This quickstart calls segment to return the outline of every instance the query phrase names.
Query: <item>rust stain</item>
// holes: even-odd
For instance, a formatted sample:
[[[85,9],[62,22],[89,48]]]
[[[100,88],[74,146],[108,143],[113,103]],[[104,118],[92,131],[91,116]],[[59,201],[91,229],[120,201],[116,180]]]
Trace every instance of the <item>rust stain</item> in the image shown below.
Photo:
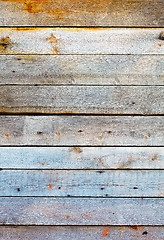
[[[155,154],[153,155],[151,160],[154,161],[158,159],[158,158],[157,154]]]
[[[53,185],[51,184],[49,184],[48,187],[51,191],[53,187]]]
[[[61,134],[58,130],[56,133],[57,136],[60,136]]]
[[[145,135],[143,138],[144,138],[144,140],[148,139],[148,136]]]
[[[8,140],[9,138],[9,133],[5,133],[5,136]]]
[[[108,236],[109,232],[110,232],[110,228],[109,227],[105,227],[103,230],[102,235],[104,237]]]
[[[79,147],[73,147],[73,150],[74,152],[79,154],[83,152],[83,150]]]
[[[136,231],[140,231],[144,228],[141,226],[130,226],[130,228]]]
[[[52,53],[55,54],[59,54],[59,52],[57,48],[55,46],[52,50]]]
[[[38,32],[39,28],[33,27],[25,27],[27,28],[23,27],[15,27],[13,28],[12,29],[12,30],[21,31],[33,31],[37,30]]]
[[[12,42],[9,36],[1,38],[0,39],[0,53],[6,53],[8,47],[12,45]]]
[[[57,38],[52,34],[51,35],[49,38],[46,38],[47,41],[51,43],[56,43],[57,42]]]
[[[125,227],[119,227],[120,232],[121,231],[125,230]]]

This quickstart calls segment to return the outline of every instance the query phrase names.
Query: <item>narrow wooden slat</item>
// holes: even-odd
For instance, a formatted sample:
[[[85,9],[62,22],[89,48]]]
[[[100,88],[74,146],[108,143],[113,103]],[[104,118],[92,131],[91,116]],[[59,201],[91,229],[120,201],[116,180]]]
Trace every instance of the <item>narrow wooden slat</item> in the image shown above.
[[[164,147],[0,147],[0,168],[11,169],[49,169],[164,169]]]
[[[119,145],[126,146],[162,146],[164,142],[164,117],[160,116],[151,117],[129,116],[6,116],[0,115],[0,145],[27,145],[68,146],[75,146],[79,145],[84,146],[110,146],[114,145],[119,146]]]
[[[73,85],[144,85],[164,85],[164,57],[160,55],[138,55],[134,56],[126,55],[87,55],[83,56],[79,55],[58,56],[32,55],[25,55],[15,56],[11,55],[7,56],[3,54],[0,58],[0,84],[21,84],[30,85],[41,84],[66,85],[64,84]]]
[[[27,28],[22,29],[12,28],[0,28],[0,54],[160,54],[164,54],[164,41],[159,39],[160,31],[162,30],[157,28],[153,29],[127,28],[101,28],[97,29],[83,28],[37,28],[32,30]]]
[[[0,113],[49,113],[54,114],[52,113],[92,114],[144,114],[148,115],[155,114],[164,114],[164,86],[158,87],[153,86],[149,87],[145,86],[127,86],[123,87],[117,86],[43,86],[1,86],[0,91]]]
[[[62,240],[85,240],[83,239],[90,240],[101,240],[105,239],[110,240],[119,240],[117,239],[124,240],[126,239],[131,240],[141,239],[158,240],[163,240],[164,227],[136,226],[131,226],[127,227],[123,226],[103,226],[105,227],[99,226],[43,226],[23,226],[19,227],[1,226],[0,229],[0,240],[9,240],[21,239],[23,235],[23,240],[28,240],[32,239],[39,240],[55,240],[53,239]]]
[[[11,224],[12,225],[159,225],[164,225],[164,218],[163,214],[164,210],[164,199],[154,198],[144,199],[138,198],[124,199],[116,198],[106,199],[92,198],[88,199],[82,198],[29,198],[16,197],[12,198],[2,197],[0,199],[0,224],[3,225]]]
[[[20,197],[25,196],[29,197],[33,196],[52,197],[68,197],[66,196],[75,197],[164,197],[164,170],[157,170],[153,171],[147,170],[117,170],[119,171],[111,170],[88,170],[90,171],[82,170],[2,170],[0,173],[1,184],[0,187],[0,196],[11,197],[19,196]]]
[[[138,0],[126,0],[122,1],[118,0],[113,1],[111,0],[103,0],[99,1],[95,0],[88,1],[62,0],[62,4],[60,0],[49,0],[43,1],[31,0],[27,1],[23,0],[0,0],[0,25],[3,26],[14,26],[38,26],[36,25],[44,26],[51,26],[56,25],[61,26],[65,25],[66,26],[123,26],[164,26],[164,21],[163,12],[164,4],[162,0],[144,0],[146,1]]]

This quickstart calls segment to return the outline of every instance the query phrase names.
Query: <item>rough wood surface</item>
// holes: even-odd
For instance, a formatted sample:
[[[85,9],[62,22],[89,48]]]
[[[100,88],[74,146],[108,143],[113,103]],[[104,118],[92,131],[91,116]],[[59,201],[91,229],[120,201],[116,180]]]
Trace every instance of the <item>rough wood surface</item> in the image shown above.
[[[33,85],[37,84],[70,85],[148,85],[164,85],[164,57],[160,55],[138,55],[134,56],[126,55],[76,55],[59,56],[31,55],[21,55],[17,56],[9,55],[0,55],[0,84],[18,84]]]
[[[145,86],[78,86],[6,86],[1,86],[0,91],[0,113],[49,113],[54,114],[58,113],[87,114],[142,114],[146,115],[159,114],[164,114],[164,86],[157,87],[153,86],[149,87]]]
[[[164,147],[0,147],[0,168],[3,169],[164,169]]]
[[[86,146],[110,146],[114,145],[119,146],[119,145],[126,146],[162,146],[164,142],[164,117],[162,116],[149,117],[137,116],[6,116],[0,115],[0,145],[36,145],[71,146],[71,145],[75,146],[79,145]]]
[[[83,28],[38,28],[30,29],[26,28],[22,29],[16,28],[0,28],[0,54],[160,54],[158,55],[164,54],[164,41],[159,39],[161,29],[157,28],[152,29],[152,28],[141,29],[139,28],[101,28],[97,29]]]
[[[11,240],[22,239],[22,235],[24,240],[29,240],[33,239],[38,240],[55,240],[53,239],[62,240],[101,240],[105,239],[110,240],[126,240],[124,239],[133,240],[161,240],[163,239],[164,227],[137,226],[131,226],[127,227],[123,226],[103,226],[105,227],[99,226],[23,226],[19,227],[1,226],[0,229],[0,240]]]
[[[144,199],[138,198],[126,198],[122,199],[118,198],[113,198],[109,199],[103,198],[102,199],[98,198],[50,198],[14,197],[0,197],[0,225],[7,225],[9,224],[14,225],[151,225],[155,226],[164,225],[164,198],[148,198]]]
[[[152,1],[154,0],[130,0],[126,0],[122,1],[118,0],[103,0],[99,1],[95,0],[87,1],[63,0],[62,2],[59,0],[46,0],[42,1],[32,0],[24,1],[26,0],[0,0],[0,26],[29,26],[38,26],[36,25],[45,26],[52,26],[56,25],[61,26],[65,25],[66,26],[164,26],[164,19],[163,14],[164,2],[161,0]]]
[[[25,196],[29,197],[33,196],[48,197],[114,197],[164,197],[164,170],[116,170],[69,170],[1,170],[0,173],[1,184],[0,187],[0,196],[8,197],[12,196],[13,197],[18,196],[20,197]]]

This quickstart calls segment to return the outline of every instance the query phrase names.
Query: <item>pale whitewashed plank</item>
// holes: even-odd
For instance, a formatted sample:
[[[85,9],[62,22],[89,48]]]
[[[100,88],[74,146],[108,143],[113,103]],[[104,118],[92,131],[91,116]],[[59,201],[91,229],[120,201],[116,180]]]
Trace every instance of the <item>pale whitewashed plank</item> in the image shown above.
[[[0,28],[0,54],[164,54],[164,41],[159,39],[161,29],[156,28],[152,29],[146,28],[147,29],[133,28],[101,28],[97,29],[83,28],[37,28],[33,30],[27,28],[23,29],[11,28]]]
[[[0,113],[49,113],[53,114],[57,113],[88,114],[144,114],[148,115],[155,114],[164,114],[164,86],[157,87],[153,86],[149,87],[145,86],[78,86],[6,86],[1,86],[0,91]]]
[[[15,56],[11,55],[7,56],[3,54],[0,58],[0,84],[23,84],[28,85],[41,84],[66,85],[64,84],[73,85],[144,85],[164,85],[164,57],[160,55],[138,55],[134,56],[124,55],[87,55],[83,56],[79,55],[72,55],[64,56],[60,55],[56,56],[35,55],[25,55]]]
[[[19,196],[20,197],[25,196],[30,197],[34,196],[49,197],[118,197],[164,197],[164,170],[116,170],[88,170],[26,170],[0,170],[0,196],[11,197]]]
[[[164,199],[154,198],[143,199],[139,198],[124,199],[116,198],[107,199],[105,198],[101,199],[97,198],[50,198],[31,198],[13,197],[15,198],[7,197],[0,197],[0,225],[6,225],[10,224],[15,225],[81,225],[159,225],[164,225]]]
[[[125,26],[164,26],[164,22],[163,13],[164,4],[162,0],[155,0],[157,1],[149,0],[129,0],[120,1],[118,0],[113,1],[111,0],[100,0],[102,1],[93,0],[89,1],[85,0],[81,1],[67,0],[59,1],[61,0],[46,0],[42,1],[32,0],[27,1],[23,0],[10,0],[4,1],[0,0],[0,25],[3,26],[14,26],[52,26],[56,25],[61,26]]]
[[[133,116],[6,116],[0,115],[0,145],[29,145],[66,146],[75,146],[79,145],[86,146],[110,146],[114,145],[119,146],[119,145],[126,146],[161,146],[164,142],[164,117],[162,116],[149,117]]]
[[[164,169],[164,147],[0,147],[0,168],[11,169],[9,168],[22,169],[86,169]]]
[[[131,226],[127,227],[123,226],[103,226],[105,227],[99,226],[23,226],[19,227],[1,226],[0,229],[0,240],[11,240],[22,239],[22,235],[24,240],[29,240],[33,239],[38,240],[55,240],[53,239],[62,240],[101,240],[105,239],[110,240],[126,240],[124,239],[133,240],[140,239],[153,240],[163,240],[164,227],[136,226]]]

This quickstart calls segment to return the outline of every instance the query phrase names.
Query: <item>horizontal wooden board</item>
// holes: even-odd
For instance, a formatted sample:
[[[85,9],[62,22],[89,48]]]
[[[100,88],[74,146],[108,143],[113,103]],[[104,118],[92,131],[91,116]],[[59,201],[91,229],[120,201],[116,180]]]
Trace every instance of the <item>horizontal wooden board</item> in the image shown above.
[[[0,196],[11,197],[20,196],[25,196],[29,197],[33,196],[52,197],[121,197],[164,197],[164,170],[116,170],[88,170],[20,170],[1,170],[0,173],[1,184],[0,185]]]
[[[1,86],[0,91],[0,113],[40,113],[61,114],[65,113],[78,114],[142,114],[146,115],[159,114],[164,114],[164,86],[150,86],[152,87],[144,86],[75,86],[5,86]]]
[[[158,55],[164,54],[164,41],[159,39],[161,29],[157,28],[152,29],[150,28],[143,29],[137,28],[100,28],[96,29],[84,28],[38,28],[34,29],[22,28],[0,28],[0,54],[68,54],[160,54]]]
[[[65,146],[75,146],[79,145],[84,146],[110,146],[114,145],[119,146],[119,145],[126,146],[162,146],[164,142],[164,116],[157,116],[153,117],[149,116],[145,117],[141,116],[64,116],[66,115],[60,116],[9,116],[0,115],[0,145],[28,145]]]
[[[138,0],[126,0],[122,1],[118,0],[113,1],[111,0],[100,0],[102,1],[93,0],[89,1],[85,0],[81,1],[69,0],[65,0],[61,2],[60,0],[49,0],[43,1],[31,0],[27,1],[23,0],[0,0],[0,25],[3,26],[14,26],[12,25],[19,26],[35,26],[39,25],[44,26],[52,26],[54,25],[63,26],[63,25],[68,26],[118,26],[164,26],[164,22],[163,13],[164,4],[162,0],[144,0],[146,1]]]
[[[0,226],[0,240],[9,240],[21,239],[23,235],[23,240],[28,240],[32,239],[39,240],[55,240],[53,239],[62,240],[101,240],[105,239],[110,240],[119,240],[117,239],[124,240],[126,239],[131,240],[141,239],[152,240],[163,240],[164,227],[136,226],[131,226],[127,227],[123,226],[84,226],[21,226],[17,227],[5,226]]]
[[[33,85],[37,84],[46,85],[46,84],[53,85],[164,85],[164,59],[163,55],[122,55],[69,55],[65,56],[61,55],[56,56],[38,55],[21,55],[17,56],[11,55],[0,55],[0,84],[18,84]]]
[[[103,198],[89,198],[50,198],[10,197],[0,197],[0,225],[9,225],[7,224],[16,225],[159,225],[164,225],[164,218],[163,214],[164,210],[164,198],[147,198],[149,199],[133,198],[130,199],[126,198],[122,199],[118,198],[113,198],[109,199]]]
[[[164,169],[164,147],[0,147],[0,168],[3,169]]]

